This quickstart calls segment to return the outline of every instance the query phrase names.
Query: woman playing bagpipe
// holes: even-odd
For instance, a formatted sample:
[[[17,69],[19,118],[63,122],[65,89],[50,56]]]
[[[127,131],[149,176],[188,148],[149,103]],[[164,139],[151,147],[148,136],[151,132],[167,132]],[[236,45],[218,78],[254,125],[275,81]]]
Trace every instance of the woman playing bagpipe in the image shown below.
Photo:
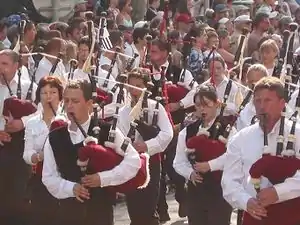
[[[17,224],[25,222],[24,217],[26,213],[27,207],[24,200],[27,182],[30,175],[30,169],[25,163],[22,158],[24,147],[24,126],[30,117],[30,115],[36,112],[36,107],[31,103],[35,98],[36,85],[30,87],[30,82],[22,79],[16,74],[19,67],[19,54],[11,50],[4,50],[0,52],[0,79],[1,85],[0,87],[2,100],[1,101],[1,115],[2,119],[1,130],[0,163],[0,177],[1,181],[0,186],[0,196],[2,200],[2,203],[0,207],[0,215],[1,221],[6,224]],[[32,93],[30,101],[25,101],[27,94],[31,91]]]
[[[51,76],[45,76],[40,81],[37,90],[37,97],[36,101],[42,104],[42,111],[29,119],[25,128],[25,144],[23,158],[27,164],[32,165],[32,175],[30,179],[30,187],[31,216],[30,222],[32,225],[47,224],[49,225],[56,224],[55,218],[58,205],[58,201],[50,194],[42,183],[43,148],[49,133],[49,128],[52,121],[56,115],[56,112],[59,111],[59,106],[61,99],[62,101],[63,87],[62,83],[57,77]]]
[[[295,224],[299,223],[297,207],[298,208],[299,203],[297,199],[300,195],[299,184],[299,176],[297,170],[298,159],[293,156],[297,156],[300,145],[298,136],[299,128],[295,122],[293,125],[285,119],[285,99],[286,95],[284,86],[278,78],[272,77],[264,77],[255,85],[253,102],[260,122],[252,126],[245,128],[236,134],[231,140],[228,146],[226,162],[225,163],[222,181],[223,193],[225,199],[234,207],[245,210],[243,224]],[[287,139],[289,144],[285,144]]]
[[[190,225],[199,224],[230,224],[231,206],[223,199],[222,192],[220,183],[221,179],[221,174],[226,156],[226,144],[220,136],[227,136],[233,133],[229,132],[225,135],[225,130],[228,125],[224,122],[222,113],[224,109],[222,105],[221,114],[217,116],[218,107],[222,104],[218,99],[216,90],[212,84],[201,84],[195,95],[194,99],[196,111],[201,117],[195,122],[189,125],[179,133],[175,159],[173,165],[176,171],[188,180],[187,198],[188,212],[188,220]]]
[[[124,134],[127,134],[133,138],[133,145],[139,153],[145,153],[150,155],[150,181],[147,187],[143,189],[139,189],[131,193],[127,194],[126,198],[128,211],[131,222],[132,225],[149,224],[159,224],[159,220],[156,209],[158,200],[161,165],[160,153],[166,149],[173,136],[173,129],[164,107],[160,103],[161,97],[157,97],[155,101],[148,98],[149,93],[144,91],[144,92],[129,87],[128,92],[130,93],[131,101],[131,105],[125,105],[120,111],[120,118],[118,126]],[[140,88],[145,88],[150,80],[150,75],[149,70],[140,68],[138,68],[128,73],[128,84]],[[136,130],[131,128],[136,125]]]
[[[90,111],[93,105],[92,95],[92,89],[94,93],[96,88],[92,88],[91,84],[85,81],[74,80],[69,82],[64,92],[63,98],[68,121],[58,120],[51,123],[49,138],[46,142],[44,149],[44,160],[42,178],[44,184],[52,195],[60,201],[57,218],[57,224],[66,224],[113,225],[113,213],[114,193],[105,187],[120,185],[135,177],[141,165],[141,162],[138,154],[130,144],[129,144],[123,159],[119,164],[114,165],[114,159],[109,156],[119,157],[114,149],[104,147],[104,142],[108,140],[110,125],[99,123],[97,113],[91,119]],[[78,162],[79,152],[91,150],[95,157],[98,150],[102,151],[109,157],[103,157],[103,162],[93,166],[105,165],[110,166],[110,169],[96,173],[90,174],[89,169],[91,165]],[[120,149],[124,141],[124,137],[118,128],[115,129],[115,143],[116,149]],[[80,170],[86,166],[86,171]],[[88,135],[93,135],[99,139],[95,138]]]

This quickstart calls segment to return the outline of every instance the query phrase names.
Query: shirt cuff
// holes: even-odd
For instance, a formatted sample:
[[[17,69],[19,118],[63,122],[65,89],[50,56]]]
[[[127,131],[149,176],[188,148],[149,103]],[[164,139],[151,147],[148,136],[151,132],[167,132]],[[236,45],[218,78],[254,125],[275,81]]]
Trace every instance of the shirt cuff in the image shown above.
[[[162,150],[160,146],[155,139],[154,137],[153,139],[151,139],[145,142],[146,146],[147,144],[148,154],[151,156],[155,155],[155,154],[163,152],[165,150]]]
[[[219,168],[218,160],[217,159],[219,158],[214,159],[209,161],[208,162],[210,169],[211,172],[219,170],[221,170],[221,168]]]
[[[275,189],[277,193],[278,197],[278,202],[281,202],[286,200],[285,195],[287,193],[285,185],[286,187],[286,184],[284,183],[279,183],[281,184],[277,184],[273,186]]]
[[[67,196],[71,197],[75,197],[74,192],[73,190],[76,183],[70,181],[66,181],[65,185],[64,186],[65,194],[66,192]]]
[[[100,187],[104,187],[111,186],[112,181],[112,177],[113,177],[111,172],[109,171],[102,171],[104,172],[99,172],[97,173],[100,178]]]

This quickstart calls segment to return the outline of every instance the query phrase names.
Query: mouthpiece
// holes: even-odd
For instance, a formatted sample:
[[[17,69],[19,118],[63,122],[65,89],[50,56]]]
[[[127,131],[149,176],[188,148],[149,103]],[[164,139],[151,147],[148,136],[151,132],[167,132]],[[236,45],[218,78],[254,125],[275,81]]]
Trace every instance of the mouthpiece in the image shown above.
[[[69,62],[71,66],[76,67],[78,65],[78,61],[75,59],[71,59],[70,62]]]
[[[85,18],[88,20],[93,20],[94,14],[92,11],[89,11],[85,13]]]
[[[104,12],[101,12],[100,16],[103,17],[107,17],[107,13],[103,11]]]
[[[117,53],[121,52],[121,47],[120,46],[116,46],[116,51]]]
[[[152,36],[150,35],[146,35],[146,37],[145,37],[147,41],[148,42],[152,41]]]

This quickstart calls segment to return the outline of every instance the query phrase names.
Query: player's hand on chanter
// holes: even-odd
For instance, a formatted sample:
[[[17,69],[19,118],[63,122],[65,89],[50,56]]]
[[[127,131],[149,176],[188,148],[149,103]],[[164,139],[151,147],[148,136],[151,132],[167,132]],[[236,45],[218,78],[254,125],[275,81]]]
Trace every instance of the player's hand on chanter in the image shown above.
[[[90,197],[90,195],[88,189],[83,186],[84,185],[79,184],[75,184],[73,188],[73,192],[77,200],[81,202],[85,202],[84,201],[89,199]]]

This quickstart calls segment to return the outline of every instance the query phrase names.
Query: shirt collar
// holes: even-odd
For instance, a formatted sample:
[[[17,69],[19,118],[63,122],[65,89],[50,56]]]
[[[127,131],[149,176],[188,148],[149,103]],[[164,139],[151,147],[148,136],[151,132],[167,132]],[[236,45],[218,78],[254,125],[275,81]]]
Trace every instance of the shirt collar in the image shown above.
[[[82,124],[81,125],[83,129],[87,132],[91,121],[91,117],[89,116],[87,121]],[[78,127],[77,127],[76,131],[72,130],[70,130],[70,127],[71,123],[69,120],[68,125],[68,131],[71,133],[78,133],[76,132],[80,131]]]

